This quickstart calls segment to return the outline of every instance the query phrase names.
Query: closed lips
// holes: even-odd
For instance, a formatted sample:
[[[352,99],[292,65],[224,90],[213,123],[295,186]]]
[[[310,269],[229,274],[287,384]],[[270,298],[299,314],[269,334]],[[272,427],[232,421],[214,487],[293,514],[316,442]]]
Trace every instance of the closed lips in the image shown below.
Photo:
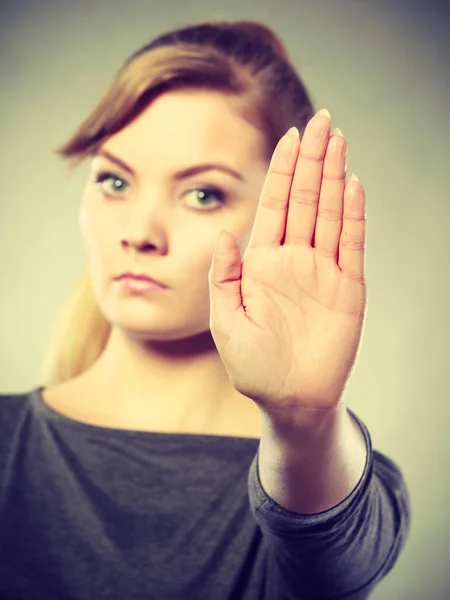
[[[160,281],[155,280],[144,274],[136,274],[128,272],[119,276],[118,279],[128,278],[139,281],[146,281],[155,283],[160,285],[162,286],[165,285],[159,282]]]

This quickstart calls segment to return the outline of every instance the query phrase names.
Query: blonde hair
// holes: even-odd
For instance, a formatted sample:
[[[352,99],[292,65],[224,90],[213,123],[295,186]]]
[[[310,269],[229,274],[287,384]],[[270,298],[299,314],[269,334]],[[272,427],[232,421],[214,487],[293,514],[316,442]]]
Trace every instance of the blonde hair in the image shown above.
[[[138,50],[125,61],[97,105],[68,142],[55,151],[59,156],[68,160],[71,169],[93,154],[106,140],[126,126],[144,110],[158,95],[171,90],[189,88],[218,90],[239,100],[243,116],[264,133],[268,161],[281,136],[292,126],[297,126],[301,135],[314,112],[308,92],[290,61],[284,45],[274,31],[260,22],[250,21],[227,22],[213,21],[180,28],[163,34]],[[90,367],[101,355],[109,338],[111,327],[99,309],[92,288],[90,274],[86,270],[71,292],[54,328],[41,369],[42,385],[53,385],[72,379]]]
[[[91,366],[104,350],[112,327],[99,309],[92,289],[90,275],[86,269],[72,290],[56,321],[51,337],[41,368],[41,375],[42,385],[49,386],[67,381],[80,374]]]

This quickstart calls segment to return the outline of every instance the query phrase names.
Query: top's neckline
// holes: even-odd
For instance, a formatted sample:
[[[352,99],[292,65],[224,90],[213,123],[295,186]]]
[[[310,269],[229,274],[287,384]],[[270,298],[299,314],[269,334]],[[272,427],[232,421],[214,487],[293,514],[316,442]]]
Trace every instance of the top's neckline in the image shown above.
[[[237,436],[213,434],[207,434],[176,432],[166,432],[119,428],[116,428],[88,423],[68,416],[58,411],[50,405],[45,402],[42,392],[46,386],[38,386],[31,391],[30,395],[34,408],[53,421],[60,422],[73,428],[81,431],[104,435],[113,435],[127,437],[141,437],[145,438],[155,437],[175,439],[230,440],[237,440],[250,441],[253,443],[259,443],[259,438],[244,436]]]

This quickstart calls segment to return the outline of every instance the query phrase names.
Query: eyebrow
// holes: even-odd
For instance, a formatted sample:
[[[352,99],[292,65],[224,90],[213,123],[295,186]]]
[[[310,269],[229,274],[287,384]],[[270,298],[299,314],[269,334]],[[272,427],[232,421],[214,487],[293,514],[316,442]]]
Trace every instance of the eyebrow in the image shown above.
[[[203,164],[198,164],[179,171],[174,174],[173,178],[178,181],[205,171],[214,170],[225,172],[240,181],[245,181],[242,175],[233,169],[225,165],[210,163],[205,163]],[[122,160],[110,152],[99,148],[94,154],[94,156],[103,156],[123,169],[135,177],[135,171]]]

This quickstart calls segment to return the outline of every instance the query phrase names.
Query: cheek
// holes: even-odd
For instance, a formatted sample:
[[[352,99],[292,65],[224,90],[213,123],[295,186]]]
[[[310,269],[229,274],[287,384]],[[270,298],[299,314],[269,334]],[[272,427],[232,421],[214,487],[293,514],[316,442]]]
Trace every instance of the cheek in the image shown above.
[[[92,207],[92,202],[90,202],[88,197],[85,195],[79,214],[79,222],[80,230],[86,251],[90,253],[94,247],[100,233],[96,218],[95,212]]]
[[[113,229],[110,224],[105,227],[104,218],[91,207],[84,203],[81,208],[79,214],[79,223],[80,231],[86,252],[90,259],[100,260],[103,254],[107,249],[110,244],[110,240]]]
[[[188,292],[193,302],[205,302],[205,297],[209,297],[209,287],[208,276],[214,252],[215,244],[215,237],[209,235],[206,240],[203,232],[203,240],[201,235],[185,238],[183,244],[177,244],[176,247],[172,246],[171,253],[174,257],[169,262],[175,266],[180,278],[176,277],[180,283],[181,287]]]
[[[191,285],[202,287],[205,279],[207,282],[208,273],[211,265],[214,249],[214,244],[210,244],[201,246],[198,244],[194,244],[185,247],[176,255],[180,257],[180,265],[183,276]]]
[[[88,226],[88,222],[87,211],[84,202],[83,202],[80,208],[79,213],[79,217],[78,219],[80,232],[82,237],[83,241],[85,241],[87,237]]]

